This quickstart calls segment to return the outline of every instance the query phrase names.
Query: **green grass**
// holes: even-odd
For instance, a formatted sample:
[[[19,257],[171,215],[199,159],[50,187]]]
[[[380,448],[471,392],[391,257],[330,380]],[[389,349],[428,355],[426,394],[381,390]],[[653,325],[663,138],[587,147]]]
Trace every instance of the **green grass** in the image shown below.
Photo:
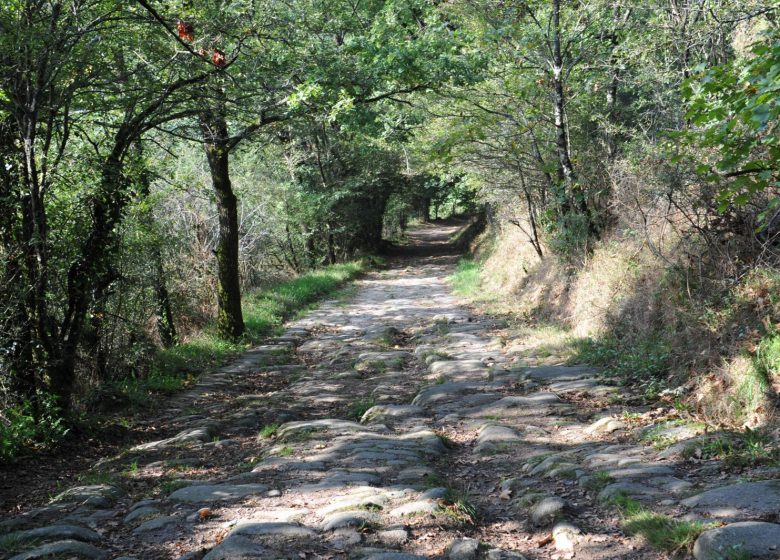
[[[191,484],[183,480],[173,479],[162,480],[160,487],[161,493],[166,495],[171,493],[179,489],[186,487]]]
[[[450,278],[455,293],[467,297],[474,297],[479,294],[481,285],[481,277],[479,264],[470,259],[461,259],[458,263],[456,271]]]
[[[461,523],[475,524],[478,519],[478,511],[469,494],[460,490],[449,488],[443,500],[445,506],[442,510],[443,514]]]
[[[115,476],[110,472],[106,470],[99,470],[97,471],[88,471],[79,476],[79,482],[86,485],[107,485],[114,484],[116,480]]]
[[[364,261],[351,262],[332,265],[326,268],[309,272],[265,290],[247,295],[244,299],[244,315],[249,337],[255,339],[267,335],[282,324],[284,320],[324,296],[333,293],[346,282],[356,277],[367,269],[368,263]]]
[[[765,334],[756,347],[755,352],[750,358],[750,364],[735,386],[733,393],[727,396],[732,420],[736,425],[746,423],[760,409],[765,406],[769,396],[773,393],[773,379],[780,371],[780,333],[773,327]]]
[[[698,536],[704,531],[716,526],[716,524],[674,519],[662,514],[655,513],[647,509],[637,501],[625,495],[618,494],[609,501],[620,509],[623,517],[623,526],[627,532],[643,537],[652,548],[672,553],[691,549]]]
[[[273,423],[264,426],[259,433],[259,438],[269,438],[276,434],[280,426],[279,424]]]
[[[43,542],[43,540],[38,538],[32,539],[26,539],[18,534],[12,533],[0,537],[0,552],[10,554],[20,552],[26,549],[33,549]]]
[[[665,421],[655,425],[645,428],[640,435],[640,440],[652,446],[658,450],[663,450],[678,442],[680,437],[668,432],[674,428],[686,426],[695,430],[705,431],[707,426],[703,423],[684,419],[675,419],[673,420]]]
[[[692,443],[683,449],[683,456],[689,458],[694,457],[708,459],[717,459],[723,461],[726,466],[738,468],[757,466],[762,464],[772,466],[780,466],[780,446],[766,429],[758,429],[752,430],[747,428],[742,432],[726,432],[716,438],[697,444]]]
[[[747,550],[741,549],[741,545],[732,545],[729,549],[725,551],[725,556],[723,556],[723,560],[753,560],[754,556],[751,552]]]
[[[375,405],[375,401],[371,398],[366,399],[359,399],[350,403],[347,412],[348,419],[349,418],[356,421],[360,421],[364,414]]]
[[[427,360],[429,357],[433,357],[437,361],[447,361],[452,359],[452,356],[443,351],[437,350],[426,350],[420,354],[419,359],[423,361]]]
[[[305,442],[310,440],[323,431],[321,428],[311,427],[288,432],[280,438],[280,441],[285,442]]]
[[[605,470],[600,470],[591,474],[585,485],[587,489],[595,493],[599,492],[614,481],[613,477]]]
[[[280,457],[284,457],[291,456],[294,452],[293,448],[289,446],[283,446],[276,451],[276,456]]]
[[[574,363],[587,363],[604,368],[605,374],[620,379],[624,384],[641,388],[646,399],[654,399],[664,387],[663,380],[668,372],[670,364],[670,345],[668,341],[659,336],[651,337],[637,341],[630,341],[608,336],[600,339],[586,338],[573,341],[575,348],[575,354],[570,361]]]
[[[176,392],[193,383],[196,374],[217,367],[245,351],[249,345],[256,343],[280,329],[284,322],[296,314],[308,311],[311,305],[323,297],[335,293],[347,282],[355,278],[367,270],[371,264],[367,259],[345,263],[337,264],[302,274],[297,277],[255,292],[245,294],[243,300],[243,311],[246,329],[244,340],[237,342],[224,341],[218,337],[213,325],[209,325],[198,335],[176,346],[156,352],[151,361],[148,372],[145,376],[130,376],[118,382],[111,390],[121,396],[121,400],[137,405],[148,403],[150,394],[168,394]],[[277,357],[281,362],[286,356],[281,355]]]

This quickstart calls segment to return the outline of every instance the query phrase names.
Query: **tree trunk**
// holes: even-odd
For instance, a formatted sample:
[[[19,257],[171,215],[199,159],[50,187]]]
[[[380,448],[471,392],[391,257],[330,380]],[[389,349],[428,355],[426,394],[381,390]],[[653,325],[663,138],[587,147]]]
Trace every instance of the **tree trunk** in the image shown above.
[[[173,314],[166,279],[160,247],[154,246],[152,258],[153,258],[155,267],[154,276],[154,288],[157,301],[157,329],[162,345],[167,348],[173,346],[178,342],[178,338],[174,322]]]
[[[531,236],[529,236],[529,240],[540,259],[544,257],[542,247],[538,233],[538,230],[536,221],[535,208],[525,177],[521,170],[520,175],[521,184],[527,207],[527,211],[531,228]]]
[[[552,0],[553,11],[552,16],[552,26],[553,78],[554,100],[554,121],[556,136],[556,148],[558,159],[558,176],[562,188],[568,191],[565,195],[570,196],[573,187],[577,179],[570,156],[568,134],[565,119],[565,97],[563,77],[563,64],[560,39],[560,0]]]
[[[58,405],[64,409],[69,407],[75,379],[75,369],[78,346],[83,341],[87,313],[92,303],[101,300],[111,283],[117,279],[117,273],[112,264],[117,248],[118,233],[116,227],[121,221],[125,207],[130,199],[127,190],[128,183],[122,173],[124,156],[134,133],[133,129],[124,127],[118,132],[113,150],[103,163],[101,182],[98,190],[89,202],[93,223],[90,233],[68,270],[67,279],[67,306],[59,329],[55,326],[53,318],[48,315],[39,319],[40,325],[38,335],[45,353],[51,392],[56,396]]]
[[[563,71],[563,58],[561,50],[560,27],[560,0],[552,0],[552,23],[551,28],[552,38],[554,102],[554,120],[556,132],[556,149],[558,157],[558,176],[561,186],[564,202],[564,213],[577,210],[587,217],[588,213],[587,202],[580,185],[578,185],[577,178],[571,159],[569,138],[566,120],[566,102]],[[593,230],[589,220],[588,230]]]
[[[30,316],[31,298],[23,257],[25,245],[19,237],[17,218],[24,203],[20,192],[19,159],[15,147],[17,129],[12,118],[5,118],[0,123],[0,160],[8,163],[0,166],[0,252],[3,256],[3,277],[0,286],[0,313],[6,317],[6,324],[10,327],[0,340],[0,350],[5,356],[4,362],[8,371],[12,393],[26,400],[33,401],[39,384],[33,353],[34,341],[33,320]]]
[[[620,19],[621,15],[621,7],[616,1],[613,5],[612,16],[612,22],[613,28],[609,36],[610,47],[609,68],[610,79],[606,94],[606,108],[607,124],[604,135],[607,155],[610,162],[614,161],[617,154],[617,144],[615,130],[618,124],[617,119],[617,103],[620,72],[617,50],[619,45],[618,31],[622,24]]]
[[[238,340],[245,333],[241,304],[239,264],[239,234],[237,204],[237,199],[232,189],[229,171],[229,149],[227,124],[222,106],[201,113],[201,128],[214,191],[216,195],[218,214],[219,232],[216,252],[218,284],[217,293],[218,306],[217,325],[218,335],[225,339]]]
[[[329,227],[328,226],[327,241],[327,258],[328,264],[332,265],[336,263],[337,259],[336,257],[334,236]]]

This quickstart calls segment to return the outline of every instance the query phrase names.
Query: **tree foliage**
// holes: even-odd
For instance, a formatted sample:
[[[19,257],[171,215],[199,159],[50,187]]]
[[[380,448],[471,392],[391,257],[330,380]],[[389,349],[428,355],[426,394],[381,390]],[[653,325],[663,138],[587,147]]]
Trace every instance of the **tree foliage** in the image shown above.
[[[780,159],[780,145],[778,139],[780,128],[780,35],[775,29],[763,33],[743,56],[727,63],[713,67],[700,66],[698,74],[685,85],[684,94],[689,104],[688,115],[694,129],[684,137],[692,144],[710,150],[707,158],[698,164],[698,170],[720,185],[718,196],[719,210],[724,211],[731,205],[743,206],[753,199],[755,194],[771,191],[770,209],[774,211],[780,202],[776,195],[780,182],[778,163]]]

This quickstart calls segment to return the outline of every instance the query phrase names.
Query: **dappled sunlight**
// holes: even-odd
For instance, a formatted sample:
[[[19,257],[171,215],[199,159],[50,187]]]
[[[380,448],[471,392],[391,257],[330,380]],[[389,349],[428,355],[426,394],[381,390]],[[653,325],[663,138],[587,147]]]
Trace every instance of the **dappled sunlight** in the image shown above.
[[[736,502],[719,494],[720,470],[707,470],[707,464],[770,464],[777,459],[762,436],[704,432],[686,420],[683,412],[659,410],[626,411],[627,389],[610,384],[591,366],[564,366],[568,334],[558,329],[512,331],[504,323],[476,315],[461,306],[444,281],[455,265],[432,268],[426,259],[414,257],[363,278],[349,297],[326,302],[232,364],[201,378],[193,388],[169,401],[167,413],[148,425],[148,439],[101,463],[102,475],[92,480],[90,509],[64,495],[60,509],[44,509],[17,525],[23,530],[67,509],[70,520],[117,519],[110,527],[112,552],[146,558],[202,558],[206,560],[283,557],[386,558],[439,558],[449,550],[485,551],[485,558],[507,560],[550,558],[573,553],[595,560],[658,558],[645,542],[690,547],[711,520],[766,519],[776,486],[743,487],[748,496],[764,495],[760,501]],[[656,531],[667,526],[679,529],[679,539],[660,539]],[[672,521],[687,512],[704,520],[701,524]],[[427,227],[424,235],[441,243],[443,232]],[[624,512],[629,507],[640,513],[630,520]],[[694,464],[700,472],[694,479],[687,474]]]

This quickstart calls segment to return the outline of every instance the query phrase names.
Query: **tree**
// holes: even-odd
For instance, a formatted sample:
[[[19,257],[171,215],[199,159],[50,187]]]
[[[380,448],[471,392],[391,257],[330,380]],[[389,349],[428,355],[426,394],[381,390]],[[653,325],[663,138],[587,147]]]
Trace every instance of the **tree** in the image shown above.
[[[175,107],[191,94],[191,86],[208,78],[207,71],[194,75],[184,71],[160,42],[155,29],[122,3],[95,0],[87,2],[17,2],[0,11],[2,34],[2,75],[0,103],[4,134],[4,147],[12,164],[4,178],[0,199],[4,205],[3,253],[7,259],[5,293],[12,302],[14,332],[3,339],[13,376],[30,394],[43,389],[55,394],[62,409],[69,407],[79,346],[84,336],[90,306],[101,300],[116,277],[113,261],[118,243],[117,229],[133,196],[132,184],[125,172],[126,161],[133,157],[132,148],[145,132],[180,116]],[[71,200],[71,229],[60,215],[50,215],[65,200]],[[139,41],[145,43],[148,58],[138,59],[132,55]]]
[[[331,121],[359,106],[375,103],[425,89],[452,78],[452,70],[461,64],[450,34],[440,26],[436,10],[424,2],[368,2],[352,7],[342,6],[334,12],[333,6],[295,2],[283,5],[277,2],[203,2],[181,14],[162,15],[146,0],[137,1],[173,37],[198,60],[209,62],[218,70],[201,89],[197,107],[201,137],[211,172],[220,223],[220,239],[216,250],[218,278],[218,307],[217,330],[224,338],[236,340],[244,333],[239,276],[237,202],[230,181],[230,153],[274,123],[317,113],[326,114]]]

